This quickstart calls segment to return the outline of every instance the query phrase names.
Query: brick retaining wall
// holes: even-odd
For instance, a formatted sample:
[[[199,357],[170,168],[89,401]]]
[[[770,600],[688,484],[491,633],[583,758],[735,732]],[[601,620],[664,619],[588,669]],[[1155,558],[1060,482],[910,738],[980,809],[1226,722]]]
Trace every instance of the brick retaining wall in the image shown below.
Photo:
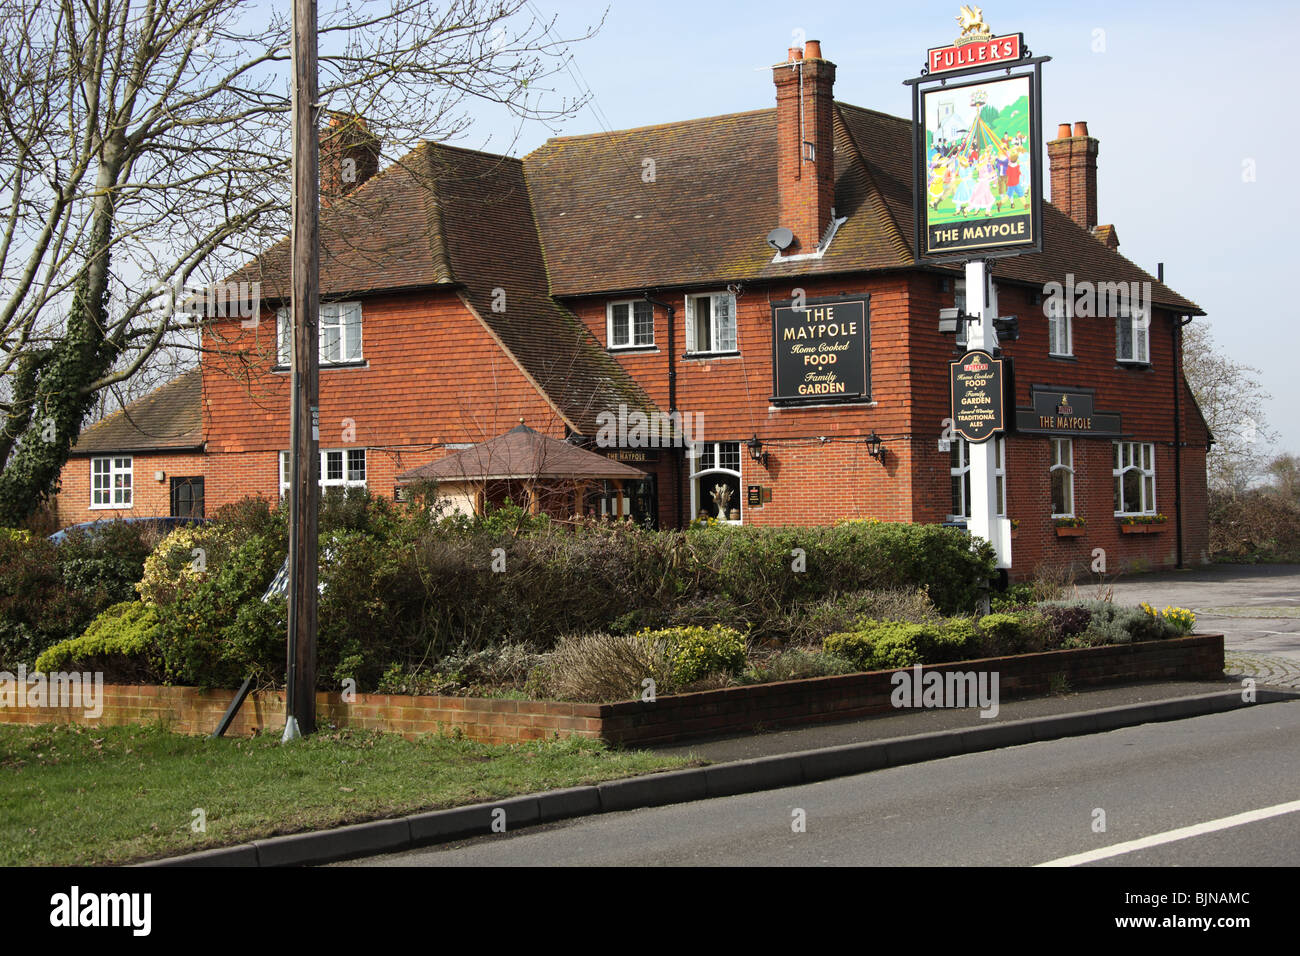
[[[492,743],[513,743],[556,736],[600,737],[612,743],[641,745],[891,712],[892,671],[878,671],[659,697],[658,701],[593,704],[429,696],[357,694],[354,703],[344,703],[338,694],[317,694],[318,721],[322,727],[335,726],[398,732],[407,736],[460,730],[471,739]],[[1222,676],[1224,664],[1223,635],[1213,634],[1134,644],[1048,652],[927,666],[922,671],[998,672],[1000,700],[1047,694],[1055,681],[1063,677],[1071,689],[1137,681],[1214,679]],[[103,713],[97,718],[87,718],[80,709],[0,707],[0,723],[27,724],[74,722],[90,725],[124,725],[162,719],[175,733],[210,734],[235,695],[234,691],[148,685],[105,685]],[[250,694],[227,733],[246,736],[257,730],[279,734],[284,722],[284,691],[263,691]]]

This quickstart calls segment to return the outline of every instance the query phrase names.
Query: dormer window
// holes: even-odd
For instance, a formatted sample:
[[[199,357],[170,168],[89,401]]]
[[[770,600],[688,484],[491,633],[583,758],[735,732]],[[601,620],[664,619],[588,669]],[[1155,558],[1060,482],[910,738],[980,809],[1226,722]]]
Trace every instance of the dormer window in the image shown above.
[[[607,307],[607,341],[609,349],[616,349],[650,347],[654,345],[654,319],[653,306],[645,300],[629,300],[609,303]]]

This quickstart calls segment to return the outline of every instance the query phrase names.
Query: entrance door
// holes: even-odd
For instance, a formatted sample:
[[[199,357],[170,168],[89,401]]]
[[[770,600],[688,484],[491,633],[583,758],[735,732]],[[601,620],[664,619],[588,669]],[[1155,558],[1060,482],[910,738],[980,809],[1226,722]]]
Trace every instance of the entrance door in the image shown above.
[[[171,517],[204,518],[204,479],[201,475],[194,477],[171,477]]]

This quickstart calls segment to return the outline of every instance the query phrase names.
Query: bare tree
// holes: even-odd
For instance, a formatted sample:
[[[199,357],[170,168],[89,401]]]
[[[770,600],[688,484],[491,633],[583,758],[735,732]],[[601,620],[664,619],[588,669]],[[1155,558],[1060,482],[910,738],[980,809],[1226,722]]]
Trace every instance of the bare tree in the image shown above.
[[[1209,484],[1213,490],[1235,495],[1245,490],[1262,472],[1265,462],[1264,449],[1272,435],[1265,420],[1264,404],[1270,396],[1263,388],[1258,369],[1234,361],[1215,344],[1208,326],[1203,323],[1192,323],[1184,330],[1183,359],[1186,379],[1204,415],[1215,442],[1207,458]]]
[[[195,320],[176,309],[174,289],[216,282],[288,231],[289,168],[288,21],[248,0],[0,0],[0,122],[8,145],[0,151],[0,422],[0,524],[18,522],[49,495],[87,414],[109,389],[129,383],[161,355],[178,362],[200,347]],[[556,99],[545,83],[567,65],[568,44],[591,34],[561,40],[528,0],[391,0],[361,3],[338,1],[321,12],[321,109],[362,115],[377,139],[401,154],[421,139],[449,139],[466,133],[472,101],[498,103],[518,117],[554,122],[582,107],[581,100]]]

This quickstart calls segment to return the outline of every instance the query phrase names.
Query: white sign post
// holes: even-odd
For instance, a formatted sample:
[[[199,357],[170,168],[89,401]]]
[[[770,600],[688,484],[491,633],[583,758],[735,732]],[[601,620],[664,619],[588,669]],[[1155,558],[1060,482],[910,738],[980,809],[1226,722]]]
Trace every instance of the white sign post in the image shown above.
[[[968,443],[970,486],[970,518],[967,526],[971,535],[989,541],[997,551],[997,568],[1010,568],[1012,559],[1009,518],[997,516],[997,498],[995,442],[1002,440],[999,434],[985,443]],[[985,350],[993,354],[999,345],[986,293],[987,289],[986,262],[976,259],[965,264],[966,313],[979,321],[968,322],[966,349],[971,350]],[[1006,479],[1007,463],[1004,458],[1004,483]]]

